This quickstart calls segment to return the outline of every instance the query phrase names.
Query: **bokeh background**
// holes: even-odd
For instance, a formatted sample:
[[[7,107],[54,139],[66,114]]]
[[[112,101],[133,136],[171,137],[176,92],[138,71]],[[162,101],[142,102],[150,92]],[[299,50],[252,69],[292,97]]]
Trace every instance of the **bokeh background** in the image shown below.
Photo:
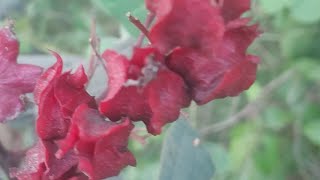
[[[247,91],[243,93],[238,97],[216,100],[206,105],[199,107],[193,104],[190,108],[184,110],[192,126],[200,135],[200,140],[210,154],[215,166],[214,180],[320,180],[320,23],[320,0],[252,0],[252,10],[245,15],[253,17],[253,23],[259,22],[263,34],[250,48],[250,53],[260,56],[262,60],[258,72],[256,83]],[[134,43],[139,32],[127,19],[125,15],[128,11],[143,21],[147,12],[142,0],[0,0],[0,24],[7,18],[14,19],[16,24],[15,29],[21,43],[21,57],[39,56],[44,57],[48,56],[48,49],[53,49],[67,56],[74,56],[80,59],[89,59],[89,48],[90,24],[92,17],[96,17],[97,34],[101,39],[101,50],[112,48],[124,53],[130,53],[130,46]],[[147,138],[145,145],[132,140],[129,147],[137,157],[138,164],[136,168],[127,168],[121,175],[122,180],[150,180],[157,179],[160,167],[160,155],[162,145],[166,132],[162,136]],[[27,120],[1,125],[0,139],[7,148],[16,148],[22,145],[15,143],[17,136],[11,132],[17,129],[25,134],[22,141],[25,147],[31,146],[34,140],[33,127],[34,122],[30,116],[26,115],[22,117]]]

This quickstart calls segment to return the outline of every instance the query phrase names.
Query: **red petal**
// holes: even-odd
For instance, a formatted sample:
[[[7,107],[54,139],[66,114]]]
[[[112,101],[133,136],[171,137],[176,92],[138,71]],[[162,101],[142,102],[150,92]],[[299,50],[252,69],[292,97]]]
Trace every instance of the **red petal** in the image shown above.
[[[73,151],[69,151],[63,158],[59,159],[57,159],[54,155],[57,149],[57,146],[53,143],[44,141],[43,143],[46,148],[47,153],[47,157],[46,162],[47,170],[44,174],[44,178],[47,179],[59,179],[65,175],[67,173],[75,166],[76,166],[78,162],[78,158]]]
[[[213,6],[209,0],[188,0],[190,1],[182,0],[176,0],[170,2],[172,7],[170,13],[167,13],[164,17],[157,21],[150,31],[150,35],[153,45],[160,50],[161,53],[166,54],[176,47],[183,47],[196,49],[204,53],[209,53],[218,45],[222,38],[224,31],[224,24],[223,19],[218,8]],[[160,2],[164,4],[165,0]]]
[[[72,123],[77,127],[79,135],[75,145],[79,156],[79,169],[93,179],[101,179],[117,175],[122,169],[128,165],[135,165],[135,160],[132,154],[127,149],[129,135],[134,126],[129,119],[119,123],[108,122],[101,116],[97,110],[89,108],[87,104],[81,104],[76,110],[72,119]]]
[[[54,96],[53,91],[51,91],[46,97],[42,97],[39,106],[39,116],[37,120],[36,125],[37,132],[40,138],[43,139],[47,140],[52,139],[59,139],[65,137],[67,133],[69,126],[69,121],[65,119],[64,118],[59,105],[57,101]]]
[[[37,66],[22,64],[17,64],[17,58],[19,51],[19,43],[14,34],[9,27],[5,27],[0,29],[0,85],[1,99],[0,112],[0,122],[2,122],[13,119],[23,110],[24,105],[21,99],[23,94],[33,92],[37,79],[40,75],[43,69]]]
[[[11,29],[10,27],[5,27],[0,29],[0,57],[1,61],[5,60],[10,61],[14,63],[16,63],[19,52],[19,43],[14,33]]]
[[[160,133],[162,126],[177,119],[181,108],[189,105],[190,99],[188,95],[187,88],[182,78],[165,68],[158,59],[159,58],[151,47],[146,49],[135,49],[132,60],[130,61],[126,60],[123,56],[114,54],[107,59],[107,63],[108,75],[112,76],[113,70],[117,69],[121,71],[118,80],[121,79],[117,84],[112,84],[116,81],[109,81],[109,87],[117,86],[117,91],[112,91],[111,95],[108,93],[106,98],[100,103],[100,111],[112,121],[117,121],[124,117],[128,117],[134,121],[143,121],[147,126],[149,132],[155,135]],[[136,83],[129,84],[128,82],[133,80],[128,77],[135,78]],[[124,64],[123,62],[130,62],[130,66]],[[135,71],[131,70],[134,66]],[[129,76],[125,73],[132,74]]]
[[[21,96],[21,93],[19,91],[12,89],[4,89],[0,88],[0,95],[1,93],[0,100],[1,104],[0,105],[0,122],[4,122],[8,120],[10,120],[16,118],[21,111],[23,111],[24,107],[24,104],[20,96]]]
[[[106,61],[107,66],[106,66],[108,74],[108,89],[107,96],[101,102],[99,106],[101,112],[108,117],[111,121],[116,121],[120,119],[125,116],[129,116],[134,120],[138,119],[143,118],[144,114],[150,112],[146,104],[146,100],[143,95],[142,91],[138,90],[135,86],[124,87],[124,85],[127,80],[128,69],[132,71],[132,69],[129,65],[129,61],[123,56],[111,51],[105,51],[103,57]],[[139,69],[134,72],[140,73],[141,69],[137,68]],[[136,63],[139,60],[135,60]]]
[[[238,52],[236,48],[233,52],[231,46],[226,46],[223,52],[225,52],[219,58],[209,57],[205,57],[193,51],[185,49],[176,49],[172,54],[168,62],[168,66],[183,76],[186,82],[191,89],[193,99],[199,104],[204,104],[214,99],[229,96],[236,96],[244,90],[248,89],[253,82],[255,77],[258,60],[250,58],[252,56],[247,56],[242,52]]]
[[[113,51],[108,50],[104,52],[102,56],[103,58],[106,62],[106,67],[108,75],[108,90],[107,95],[104,99],[103,101],[106,101],[114,97],[115,95],[121,88],[125,82],[127,78],[127,70],[129,63],[127,60],[127,58]]]
[[[229,96],[235,96],[239,95],[242,91],[247,90],[254,82],[256,78],[257,62],[260,60],[256,57],[252,56],[247,56],[245,60],[242,61],[238,64],[234,66],[224,74],[223,78],[221,80],[209,97],[208,96],[206,100],[203,101],[210,101],[211,99],[222,98]]]
[[[52,54],[56,57],[57,61],[54,65],[49,68],[42,74],[37,83],[34,92],[34,97],[37,104],[39,104],[41,99],[39,98],[45,97],[47,93],[51,90],[52,86],[54,80],[61,75],[62,69],[63,64],[62,59],[58,53],[52,52]]]
[[[87,93],[84,86],[87,81],[87,77],[84,73],[82,66],[73,74],[70,74],[70,72],[65,73],[60,76],[56,81],[54,84],[54,93],[57,100],[65,117],[70,119],[74,111],[80,104],[85,103],[90,103],[94,108],[95,106],[95,102],[94,98]]]
[[[148,84],[146,88],[149,106],[151,107],[152,112],[152,116],[150,120],[146,121],[147,127],[149,132],[153,134],[160,134],[162,127],[166,124],[177,120],[180,114],[180,110],[181,108],[189,106],[190,102],[190,98],[188,93],[187,88],[182,78],[176,74],[168,70],[160,70],[157,75],[157,78],[152,81]]]
[[[95,148],[94,156],[93,160],[94,168],[93,166],[94,175],[94,179],[101,179],[118,175],[122,169],[129,165],[134,166],[136,165],[136,161],[132,153],[127,149],[128,141],[129,136],[133,126],[129,119],[127,119],[120,124],[115,125],[109,130],[107,134],[97,141]]]
[[[251,0],[223,0],[223,5],[221,10],[222,12],[222,14],[226,22],[228,22],[235,19],[240,17],[242,14],[250,9]]]

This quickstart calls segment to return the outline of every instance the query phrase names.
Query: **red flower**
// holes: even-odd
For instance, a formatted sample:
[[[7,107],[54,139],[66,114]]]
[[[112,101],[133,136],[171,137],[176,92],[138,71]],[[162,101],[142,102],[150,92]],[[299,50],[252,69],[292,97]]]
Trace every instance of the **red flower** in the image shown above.
[[[19,43],[14,34],[9,27],[7,27],[0,29],[0,95],[0,122],[2,122],[13,119],[24,109],[23,94],[27,93],[31,93],[34,89],[36,83],[36,79],[41,75],[42,68],[33,65],[23,64],[17,64],[17,59],[19,51]]]
[[[257,26],[247,26],[249,19],[237,19],[249,6],[249,1],[233,0],[227,0],[220,6],[210,0],[192,0],[188,1],[182,0],[165,0],[158,2],[150,0],[148,7],[157,14],[164,11],[151,30],[150,35],[153,46],[160,50],[164,54],[169,54],[167,61],[168,67],[182,76],[191,90],[192,98],[199,104],[204,104],[216,98],[223,98],[227,96],[236,96],[244,90],[248,89],[254,81],[258,62],[259,61],[257,57],[246,55],[247,48],[258,35]],[[244,4],[237,3],[242,1]]]
[[[67,133],[73,112],[80,104],[85,103],[89,103],[93,107],[95,107],[95,101],[86,91],[84,86],[87,82],[87,78],[81,65],[74,74],[67,72],[62,74],[62,62],[61,58],[58,54],[54,53],[57,59],[56,63],[46,71],[44,73],[40,78],[37,83],[34,94],[36,102],[38,105],[38,111],[39,116],[37,120],[37,131],[41,139],[49,140],[52,139],[59,139],[65,137]]]
[[[66,153],[70,151],[70,149],[76,152],[79,159],[79,163],[78,167],[80,171],[85,173],[91,179],[96,180],[118,175],[121,170],[128,165],[135,166],[136,162],[134,157],[127,148],[129,135],[134,126],[129,119],[126,119],[120,123],[117,123],[106,121],[104,117],[100,115],[99,111],[95,109],[92,109],[85,104],[82,104],[76,109],[72,118],[72,123],[67,137],[64,139],[58,142],[60,149],[55,155],[60,158],[64,157]]]
[[[160,56],[159,57],[153,48],[147,48],[143,49],[135,49],[134,54],[130,62],[127,58],[112,51],[105,51],[103,57],[107,64],[107,70],[109,78],[107,95],[104,100],[100,103],[100,111],[114,122],[124,117],[128,117],[134,121],[143,121],[147,126],[148,132],[155,135],[160,134],[162,126],[177,119],[180,113],[180,109],[189,105],[190,99],[185,85],[182,78],[164,66]]]

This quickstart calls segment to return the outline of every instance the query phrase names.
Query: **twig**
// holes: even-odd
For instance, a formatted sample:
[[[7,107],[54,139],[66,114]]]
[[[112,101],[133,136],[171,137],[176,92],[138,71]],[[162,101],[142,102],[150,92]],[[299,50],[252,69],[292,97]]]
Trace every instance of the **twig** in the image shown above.
[[[146,19],[144,27],[148,30],[151,25],[155,17],[155,14],[150,12],[149,12]],[[143,43],[144,37],[145,39],[145,34],[141,32],[141,34],[139,36],[136,44],[135,47],[141,47]]]
[[[142,32],[144,36],[147,37],[147,38],[150,42],[149,32],[147,28],[141,23],[141,21],[133,16],[132,15],[129,11],[126,15],[128,17],[129,21],[133,23],[141,32],[141,34]]]
[[[88,75],[89,73],[89,79],[92,77],[96,68],[96,60],[98,59],[105,70],[107,73],[107,71],[106,67],[105,62],[101,56],[99,52],[100,52],[100,38],[97,36],[96,31],[96,21],[95,17],[93,17],[91,23],[90,31],[90,35],[89,42],[91,46],[91,53],[89,69]]]
[[[270,82],[263,88],[262,92],[258,95],[257,99],[253,101],[248,104],[241,110],[237,113],[233,115],[226,120],[223,121],[204,128],[201,131],[202,136],[206,136],[210,134],[210,133],[214,133],[219,132],[228,128],[232,127],[245,117],[253,113],[255,113],[259,111],[259,106],[261,106],[262,102],[272,91],[276,89],[289,79],[293,73],[293,69],[291,69],[283,73],[278,77]]]
[[[97,49],[99,46],[99,40],[96,35],[96,21],[95,17],[92,17],[91,21],[90,30],[90,36],[89,41],[91,48],[91,53],[89,61],[88,77],[89,81],[92,77],[94,73],[97,66],[97,58],[96,54],[93,49]]]

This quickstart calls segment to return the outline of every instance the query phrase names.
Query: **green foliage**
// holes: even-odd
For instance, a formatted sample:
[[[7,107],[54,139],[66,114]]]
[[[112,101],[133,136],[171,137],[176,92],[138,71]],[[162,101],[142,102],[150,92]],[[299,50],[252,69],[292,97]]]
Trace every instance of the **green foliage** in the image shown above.
[[[301,22],[306,23],[314,23],[320,20],[320,12],[318,8],[320,7],[320,1],[318,0],[292,0],[292,7],[290,8],[292,12],[292,17]]]
[[[261,5],[261,9],[266,13],[271,14],[277,13],[287,6],[290,2],[292,0],[260,0]]]
[[[316,145],[318,145],[320,148],[320,119],[316,119],[311,122],[306,123],[304,126],[303,130],[304,134],[310,141]]]

